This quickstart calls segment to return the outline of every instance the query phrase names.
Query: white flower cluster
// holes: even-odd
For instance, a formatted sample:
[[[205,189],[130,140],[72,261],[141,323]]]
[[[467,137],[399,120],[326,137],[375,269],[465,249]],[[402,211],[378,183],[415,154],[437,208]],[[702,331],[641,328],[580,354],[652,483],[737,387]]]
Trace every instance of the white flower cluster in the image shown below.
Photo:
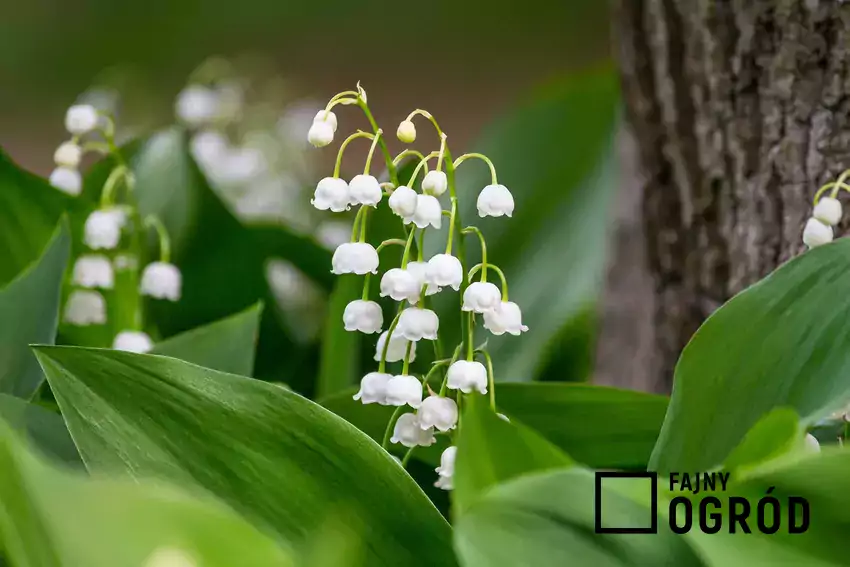
[[[822,197],[816,204],[813,211],[813,216],[806,223],[803,234],[803,241],[810,249],[830,242],[834,239],[832,227],[838,224],[842,215],[842,207],[840,201],[833,197]]]
[[[483,316],[483,327],[495,335],[509,334],[518,335],[527,330],[518,305],[508,300],[507,283],[501,269],[487,262],[486,242],[477,227],[461,228],[453,178],[455,168],[469,158],[479,158],[489,165],[493,182],[481,190],[476,201],[479,216],[512,216],[515,202],[508,188],[497,183],[494,165],[482,154],[467,154],[452,162],[446,144],[446,137],[428,112],[417,110],[398,126],[397,137],[408,144],[417,138],[413,118],[420,114],[433,122],[441,141],[440,150],[426,156],[408,149],[391,160],[381,130],[374,126],[374,133],[358,132],[347,138],[340,147],[335,172],[317,183],[312,203],[316,209],[339,213],[358,207],[350,240],[336,247],[332,260],[332,273],[365,275],[363,297],[348,304],[342,316],[345,330],[370,334],[379,334],[375,356],[379,369],[364,376],[354,399],[366,404],[378,404],[398,407],[388,427],[384,445],[395,442],[411,449],[434,444],[438,434],[452,435],[460,420],[459,403],[463,394],[491,394],[491,405],[495,411],[492,369],[486,347],[473,348],[475,315]],[[449,289],[462,293],[459,304],[464,322],[464,342],[457,346],[453,358],[435,361],[426,376],[416,376],[409,368],[416,358],[416,345],[421,340],[437,341],[441,322],[436,312],[428,308],[426,298]],[[338,118],[331,109],[338,104],[357,104],[371,120],[364,90],[346,91],[333,97],[326,108],[317,112],[307,138],[316,148],[330,145],[338,128]],[[377,248],[366,240],[369,210],[378,207],[385,195],[391,211],[400,218],[406,238],[383,241]],[[380,278],[379,296],[398,302],[397,313],[386,331],[381,305],[370,299],[370,278],[379,272],[379,253],[389,245],[405,246],[400,267],[388,268]],[[354,139],[364,137],[372,141],[364,172],[346,182],[338,173],[344,148]],[[464,258],[454,255],[453,240],[474,234],[481,242],[482,262],[467,273]],[[449,233],[445,252],[423,259],[422,241],[428,228],[441,229],[443,216],[449,216]],[[456,448],[452,445],[443,453],[436,486],[451,490]],[[368,172],[376,146],[380,145],[390,172],[390,182],[382,183]],[[420,159],[409,181],[404,184],[397,182],[395,165],[409,154]],[[432,390],[428,379],[445,372],[438,394]],[[497,272],[502,282],[501,289],[487,280],[487,274]],[[400,373],[386,372],[386,363],[402,362]],[[439,198],[448,193],[452,206],[445,211]],[[426,172],[417,192],[416,177],[423,167]],[[428,172],[428,161],[437,158],[436,167]],[[488,366],[475,359],[477,354],[485,358]],[[469,282],[480,271],[480,281]],[[415,410],[404,414],[405,406]],[[465,349],[465,357],[458,356]]]
[[[66,130],[72,135],[71,139],[60,144],[53,155],[56,166],[48,179],[52,186],[68,194],[76,196],[82,192],[82,177],[79,171],[79,166],[87,146],[82,142],[82,138],[103,128],[105,124],[104,119],[94,106],[87,104],[78,104],[70,107],[66,112],[65,121]]]

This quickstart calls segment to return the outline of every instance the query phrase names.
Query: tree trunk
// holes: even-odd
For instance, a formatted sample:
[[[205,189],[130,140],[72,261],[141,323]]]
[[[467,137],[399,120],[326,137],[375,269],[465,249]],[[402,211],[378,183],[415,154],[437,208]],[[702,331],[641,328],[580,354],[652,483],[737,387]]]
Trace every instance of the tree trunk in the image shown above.
[[[673,370],[680,352],[701,323],[725,301],[802,250],[801,230],[810,213],[815,190],[850,165],[850,77],[848,51],[850,44],[850,5],[838,0],[618,0],[616,8],[615,34],[628,121],[637,141],[646,252],[655,292],[653,390],[669,391]]]

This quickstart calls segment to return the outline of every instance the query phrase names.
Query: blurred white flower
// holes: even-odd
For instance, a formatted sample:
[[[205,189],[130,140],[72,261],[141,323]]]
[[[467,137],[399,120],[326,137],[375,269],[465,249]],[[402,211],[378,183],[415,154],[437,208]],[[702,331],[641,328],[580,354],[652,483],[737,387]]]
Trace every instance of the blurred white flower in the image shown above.
[[[176,302],[180,299],[182,284],[182,276],[180,271],[174,264],[163,262],[153,262],[146,266],[143,272],[141,280],[140,289],[141,293],[148,296],[159,299],[165,299]]]
[[[357,243],[345,243],[339,246],[335,251],[332,258],[332,272],[338,275],[350,273],[361,275],[368,273],[377,273],[379,261],[377,252],[373,246],[367,243],[355,242]]]
[[[212,122],[218,117],[219,107],[219,97],[215,90],[202,85],[189,85],[179,93],[175,103],[175,112],[179,120],[191,127],[198,127],[206,125]]]
[[[411,307],[402,312],[397,328],[402,336],[411,341],[418,341],[422,339],[436,340],[439,327],[439,319],[436,313],[429,309],[424,309],[415,307]]]
[[[409,343],[411,350],[409,361],[414,363],[416,356],[416,343],[408,341],[401,335],[397,326],[387,349],[386,362],[397,362],[403,360],[407,349]],[[388,331],[384,331],[379,338],[376,347],[376,352],[374,358],[375,362],[380,362],[384,347],[387,339]]]
[[[79,172],[75,169],[63,166],[54,169],[49,178],[49,183],[54,187],[70,195],[76,196],[80,194],[82,190],[82,178]]]
[[[385,272],[380,281],[380,297],[389,297],[396,301],[409,300],[414,303],[418,300],[420,293],[420,283],[413,273],[400,268],[393,268]]]
[[[370,175],[361,174],[354,177],[349,184],[350,201],[352,205],[358,204],[376,207],[381,200],[383,194],[379,182],[375,177]]]
[[[134,270],[138,268],[138,259],[136,256],[129,254],[120,254],[115,257],[114,261],[114,265],[116,269],[120,271],[129,270]]]
[[[202,130],[193,135],[190,142],[190,151],[197,162],[204,168],[215,168],[227,153],[230,145],[225,135],[218,131],[214,130]]]
[[[442,171],[432,170],[427,173],[424,178],[421,185],[423,192],[439,197],[447,190],[448,183],[446,174]]]
[[[820,221],[814,218],[810,218],[805,226],[803,234],[803,243],[811,249],[833,241],[833,232],[831,227],[824,224]]]
[[[441,229],[442,213],[442,208],[437,198],[433,196],[419,194],[417,198],[416,208],[411,221],[419,228],[425,228],[430,225],[437,229]]]
[[[344,327],[346,331],[359,331],[368,334],[380,332],[383,324],[383,316],[381,308],[379,304],[373,301],[358,299],[347,304],[344,310],[343,317]]]
[[[518,336],[523,332],[528,331],[528,327],[522,324],[522,317],[520,308],[516,303],[508,301],[509,302],[502,302],[494,309],[484,313],[484,327],[490,331],[493,335],[501,335],[506,332],[512,335]]]
[[[383,405],[387,405],[387,386],[388,382],[393,376],[387,373],[371,372],[362,378],[359,391],[353,397],[354,400],[358,400],[365,404],[377,403]]]
[[[73,267],[72,284],[87,288],[95,288],[112,289],[114,286],[114,273],[112,265],[110,261],[106,256],[100,255],[86,255],[78,258]]]
[[[450,254],[437,254],[428,260],[425,276],[428,282],[439,287],[451,286],[456,292],[460,288],[463,278],[463,268],[459,259]]]
[[[829,197],[822,197],[814,207],[813,216],[816,219],[827,225],[833,226],[838,224],[840,222],[842,214],[842,205],[837,199]]]
[[[324,221],[318,227],[315,236],[318,242],[327,248],[331,249],[335,249],[339,246],[349,241],[352,227],[348,222],[340,221]]]
[[[259,149],[244,146],[229,148],[219,159],[218,165],[210,169],[218,183],[239,185],[254,181],[267,170],[266,158]]]
[[[324,310],[326,302],[326,293],[312,280],[290,262],[276,258],[268,262],[266,268],[266,277],[275,299],[278,307],[283,313],[280,319],[282,323],[293,338],[302,343],[309,343],[315,340],[324,325]]]
[[[435,487],[444,490],[449,491],[454,489],[453,482],[453,477],[446,477],[440,476],[434,484]]]
[[[416,138],[416,130],[415,126],[413,122],[408,120],[403,120],[399,125],[397,129],[397,138],[404,143],[413,143]]]
[[[399,186],[393,191],[388,200],[388,203],[392,211],[406,221],[411,222],[416,209],[417,199],[417,192],[406,186]]]
[[[193,557],[181,549],[174,547],[160,547],[153,552],[145,561],[143,567],[200,567]]]
[[[120,241],[122,230],[127,220],[126,213],[119,209],[103,209],[92,212],[85,222],[84,233],[84,240],[87,246],[92,249],[113,249],[117,247]]]
[[[817,453],[821,451],[820,443],[814,436],[809,433],[807,433],[804,440],[804,445],[806,452]]]
[[[83,152],[81,146],[76,143],[71,141],[61,143],[54,153],[54,160],[57,166],[76,170],[78,167],[82,158]]]
[[[407,375],[397,375],[388,380],[386,388],[386,405],[398,406],[409,405],[414,408],[420,407],[422,400],[422,385],[418,379],[413,376]]]
[[[434,428],[442,432],[446,432],[452,429],[457,425],[458,417],[458,410],[456,402],[450,398],[432,395],[423,400],[417,413],[419,420],[420,428],[425,429]]]
[[[115,337],[112,348],[115,350],[144,354],[150,352],[154,346],[152,340],[146,333],[138,331],[122,331]]]
[[[341,212],[348,209],[351,198],[348,182],[340,178],[324,177],[317,185],[311,204],[318,210],[330,210],[334,212]]]
[[[462,311],[472,311],[478,313],[485,313],[494,309],[501,303],[501,293],[497,286],[489,282],[473,282],[464,290]]]
[[[511,217],[515,206],[513,197],[509,190],[503,185],[487,185],[480,193],[477,200],[477,207],[480,217],[490,216],[495,217],[506,216]]]
[[[447,375],[447,388],[459,390],[464,393],[470,393],[475,390],[482,394],[486,394],[488,382],[487,370],[482,363],[475,361],[457,360],[449,367]]]
[[[66,304],[64,314],[64,320],[68,323],[73,325],[84,326],[102,324],[106,323],[106,303],[102,295],[95,291],[85,291],[79,290],[71,293]]]
[[[65,118],[65,126],[69,133],[76,135],[83,135],[95,129],[99,123],[99,116],[97,110],[91,105],[85,104],[71,106],[67,111]]]
[[[434,444],[436,440],[433,434],[433,429],[424,429],[420,427],[418,417],[413,413],[406,413],[399,417],[395,424],[393,434],[390,440],[393,443],[400,443],[406,447],[412,447],[421,446],[426,447]]]

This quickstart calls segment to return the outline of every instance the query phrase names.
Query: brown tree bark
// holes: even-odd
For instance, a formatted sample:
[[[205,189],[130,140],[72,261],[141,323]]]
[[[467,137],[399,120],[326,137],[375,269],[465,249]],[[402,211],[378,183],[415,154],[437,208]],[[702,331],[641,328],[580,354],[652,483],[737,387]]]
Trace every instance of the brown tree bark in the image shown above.
[[[628,122],[637,141],[647,262],[654,281],[654,377],[651,389],[669,391],[676,359],[699,325],[722,303],[803,249],[801,234],[816,188],[850,166],[850,59],[850,2],[839,0],[617,0],[614,27]]]

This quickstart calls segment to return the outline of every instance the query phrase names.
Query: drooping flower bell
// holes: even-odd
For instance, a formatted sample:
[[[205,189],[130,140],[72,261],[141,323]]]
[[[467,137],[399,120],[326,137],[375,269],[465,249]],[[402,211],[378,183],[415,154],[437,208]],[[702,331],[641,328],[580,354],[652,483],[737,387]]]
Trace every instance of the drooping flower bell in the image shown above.
[[[358,299],[347,304],[344,310],[343,317],[344,327],[346,331],[357,331],[369,334],[380,332],[383,324],[383,314],[380,305],[375,302],[366,300]]]
[[[815,206],[813,212],[813,217],[828,226],[835,226],[840,222],[842,214],[842,207],[839,200],[831,197],[822,197]]]
[[[215,90],[202,85],[190,85],[180,92],[175,103],[175,113],[180,121],[192,127],[200,127],[215,121],[219,113],[220,105],[220,98]]]
[[[423,192],[438,197],[445,193],[448,187],[448,182],[446,174],[442,171],[432,170],[427,173],[424,178],[421,185]]]
[[[409,120],[404,120],[399,125],[397,129],[397,138],[404,143],[413,143],[416,138],[416,129],[414,123]]]
[[[447,374],[447,388],[459,390],[464,393],[470,393],[474,390],[486,395],[488,382],[487,371],[483,364],[477,361],[457,360],[449,367]]]
[[[380,286],[380,297],[389,297],[396,301],[409,300],[412,304],[418,300],[420,293],[420,284],[417,278],[410,271],[399,268],[393,268],[384,273],[381,279]]]
[[[406,404],[414,408],[419,408],[422,402],[422,385],[418,379],[413,376],[407,375],[397,375],[388,380],[386,388],[386,404],[394,406],[402,406]]]
[[[462,309],[464,311],[472,311],[476,313],[485,313],[494,309],[501,303],[501,293],[496,285],[489,282],[473,282],[464,290]]]
[[[95,211],[89,215],[85,223],[84,232],[84,240],[87,246],[92,249],[113,249],[117,247],[120,241],[122,230],[127,221],[127,217],[125,212],[119,209],[103,209]]]
[[[78,170],[67,167],[61,166],[53,170],[49,178],[50,185],[70,195],[75,196],[79,195],[82,190],[82,178]]]
[[[73,267],[72,284],[87,288],[93,288],[112,289],[114,286],[114,271],[111,262],[106,256],[100,255],[86,255],[78,258]]]
[[[453,479],[457,450],[457,446],[450,446],[442,452],[440,459],[440,465],[434,470],[438,475],[438,480],[434,485],[445,490],[453,490]]]
[[[490,311],[486,311],[483,316],[484,320],[484,328],[488,329],[491,333],[498,336],[507,333],[517,336],[524,332],[528,331],[528,327],[522,324],[522,320],[521,309],[516,303],[508,301],[509,302],[502,302],[494,309]]]
[[[64,312],[64,319],[67,323],[80,326],[97,325],[106,323],[106,305],[104,297],[96,291],[78,290],[71,293],[67,301]]]
[[[425,228],[430,225],[437,229],[441,229],[442,215],[442,208],[437,198],[431,195],[424,195],[418,194],[417,201],[415,210],[411,220],[419,228]]]
[[[353,397],[354,400],[358,400],[365,404],[377,403],[383,405],[387,405],[387,386],[388,382],[393,376],[387,373],[371,372],[362,377],[359,391]]]
[[[456,402],[450,398],[433,395],[424,399],[421,404],[417,413],[419,419],[420,427],[423,429],[435,428],[443,433],[455,428],[458,420],[458,410]]]
[[[308,140],[314,147],[323,147],[329,145],[333,140],[337,125],[336,115],[328,111],[319,111],[313,121],[308,133]]]
[[[82,148],[77,143],[70,141],[61,143],[54,153],[54,161],[57,166],[73,169],[78,168],[83,154]]]
[[[426,447],[434,444],[436,440],[433,434],[433,429],[425,429],[421,428],[417,415],[413,413],[406,413],[399,417],[395,424],[392,437],[390,439],[392,443],[400,443],[406,447],[414,447],[419,446]]]
[[[115,337],[112,348],[115,350],[144,354],[153,350],[154,345],[152,340],[146,333],[138,331],[122,331]]]
[[[98,126],[99,118],[97,111],[93,105],[83,104],[81,105],[73,105],[67,110],[65,118],[65,126],[69,133],[76,135],[83,135],[93,130]]]
[[[429,309],[425,309],[414,307],[403,310],[397,328],[402,336],[408,340],[415,342],[424,339],[436,341],[439,327],[439,319],[436,313]]]
[[[514,200],[512,195],[505,185],[491,185],[486,186],[480,193],[477,200],[477,208],[480,217],[490,216],[495,217],[506,216],[511,217],[514,210]]]
[[[437,254],[430,259],[427,264],[426,275],[427,281],[436,286],[441,287],[451,286],[456,292],[460,288],[463,278],[463,268],[459,259],[450,254]]]
[[[317,185],[311,204],[318,210],[330,210],[334,212],[342,212],[348,209],[350,204],[351,198],[348,183],[340,178],[324,177]]]
[[[413,216],[416,210],[417,200],[417,192],[406,186],[399,186],[393,192],[388,199],[388,203],[392,211],[403,219],[408,222],[412,222]]]
[[[416,355],[416,343],[406,340],[400,333],[397,326],[394,331],[388,347],[387,346],[386,362],[398,362],[403,360],[409,343],[410,347],[410,354],[409,361],[414,363]],[[377,342],[374,360],[380,362],[387,339],[388,331],[384,331],[380,336]]]
[[[334,133],[337,131],[338,125],[338,120],[336,115],[333,111],[323,110],[319,110],[315,116],[312,122],[323,122],[328,123],[331,127]]]
[[[165,299],[176,302],[181,298],[182,278],[180,270],[173,264],[165,262],[154,262],[146,266],[141,278],[140,291],[144,295],[159,299]]]
[[[805,226],[803,234],[803,243],[811,249],[833,241],[833,229],[816,218],[810,218]]]
[[[335,251],[332,258],[332,272],[337,275],[351,273],[359,275],[363,275],[367,273],[377,273],[379,262],[377,251],[373,246],[367,243],[356,242],[354,243],[345,243],[339,246]]]
[[[372,175],[361,174],[354,177],[349,184],[350,203],[357,206],[357,204],[376,207],[381,200],[383,194],[378,180]]]
[[[421,288],[427,284],[426,291],[426,296],[434,295],[440,291],[440,287],[428,282],[427,277],[427,263],[418,261],[414,262],[409,262],[406,269],[416,278],[419,290],[416,298],[409,300],[411,304],[415,304],[421,294]]]

